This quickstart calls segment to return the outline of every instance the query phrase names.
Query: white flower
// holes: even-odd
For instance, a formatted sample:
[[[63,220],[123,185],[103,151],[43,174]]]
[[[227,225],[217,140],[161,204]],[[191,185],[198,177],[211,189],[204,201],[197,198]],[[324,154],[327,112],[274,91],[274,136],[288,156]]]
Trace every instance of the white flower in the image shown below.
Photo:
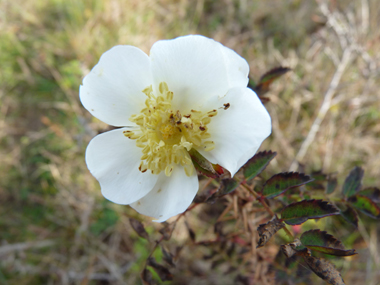
[[[271,118],[255,93],[247,87],[249,67],[246,61],[233,51],[213,40],[202,36],[191,35],[170,40],[157,41],[152,47],[149,56],[134,46],[116,46],[103,54],[98,63],[84,79],[80,91],[80,99],[85,108],[95,117],[110,125],[124,127],[98,135],[89,143],[86,153],[86,163],[93,176],[99,181],[103,196],[116,204],[128,204],[142,214],[153,217],[161,222],[177,214],[184,212],[191,203],[198,190],[198,178],[188,152],[192,147],[211,162],[223,166],[233,176],[246,161],[254,155],[262,142],[271,132]]]

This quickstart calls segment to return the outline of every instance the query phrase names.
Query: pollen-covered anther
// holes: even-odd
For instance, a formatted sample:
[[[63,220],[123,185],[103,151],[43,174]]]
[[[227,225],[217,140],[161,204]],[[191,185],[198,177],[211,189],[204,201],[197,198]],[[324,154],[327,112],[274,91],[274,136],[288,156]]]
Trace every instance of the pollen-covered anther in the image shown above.
[[[213,117],[217,115],[217,110],[215,109],[211,111],[210,111],[206,114],[208,114],[208,117]]]
[[[205,151],[209,151],[215,148],[215,143],[212,141],[206,141],[203,143],[203,147]]]
[[[190,114],[182,115],[180,110],[173,111],[172,102],[174,94],[169,90],[168,85],[164,82],[160,82],[157,94],[154,94],[152,86],[145,88],[142,92],[148,97],[145,102],[145,106],[140,113],[131,116],[130,121],[135,123],[140,129],[137,131],[124,131],[124,135],[131,139],[136,139],[136,146],[142,148],[142,152],[141,163],[138,169],[142,172],[149,170],[154,174],[158,174],[164,171],[166,176],[170,176],[175,166],[179,165],[183,166],[187,175],[192,176],[194,169],[192,161],[188,152],[194,147],[208,151],[214,149],[214,142],[208,140],[211,136],[208,132],[207,124],[211,123],[211,117],[217,116],[217,110],[212,110],[208,112],[204,112],[192,109]]]

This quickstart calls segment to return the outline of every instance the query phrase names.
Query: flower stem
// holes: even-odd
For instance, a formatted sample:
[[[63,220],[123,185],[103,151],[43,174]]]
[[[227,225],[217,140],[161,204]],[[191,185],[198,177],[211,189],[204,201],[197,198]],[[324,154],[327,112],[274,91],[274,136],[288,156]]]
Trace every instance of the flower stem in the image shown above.
[[[265,201],[263,197],[252,189],[243,181],[242,183],[241,181],[241,186],[242,186],[246,189],[258,200],[271,216],[275,216],[278,219],[277,215],[273,212]],[[293,236],[291,232],[285,226],[283,229],[289,237],[291,240],[293,237]]]

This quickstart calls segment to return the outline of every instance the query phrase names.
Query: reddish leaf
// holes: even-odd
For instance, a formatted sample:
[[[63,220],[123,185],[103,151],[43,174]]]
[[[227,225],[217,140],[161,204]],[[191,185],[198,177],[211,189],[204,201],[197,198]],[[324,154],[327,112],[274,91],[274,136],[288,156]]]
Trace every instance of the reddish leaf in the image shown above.
[[[291,188],[299,186],[307,183],[313,180],[313,179],[306,175],[302,173],[293,172],[285,173],[280,173],[273,176],[265,183],[262,190],[261,189],[261,194],[267,198],[273,198],[281,194],[287,190]]]
[[[193,148],[189,151],[189,154],[192,160],[193,164],[197,171],[198,171],[202,174],[208,177],[215,178],[217,178],[221,176],[224,172],[223,168],[219,165],[215,164],[213,164],[210,162],[197,151]]]
[[[166,281],[170,281],[174,278],[173,277],[169,270],[165,267],[157,263],[155,259],[153,257],[149,257],[147,263],[147,265],[151,266],[159,276],[161,280],[161,281],[165,282]]]
[[[353,195],[360,190],[361,186],[361,181],[363,177],[364,173],[364,170],[360,167],[355,167],[349,174],[346,178],[342,188],[343,192],[343,194],[347,197],[349,197]]]
[[[342,243],[331,235],[324,231],[316,230],[309,230],[301,235],[300,239],[303,245],[312,250],[318,251],[327,254],[339,256],[350,256],[356,254],[354,249],[350,250],[345,250],[345,249]]]
[[[345,220],[356,227],[357,229],[358,225],[358,218],[357,213],[352,207],[347,204],[346,203],[346,207],[347,207],[345,211],[341,211],[341,215],[344,219]]]
[[[281,215],[281,220],[290,225],[294,225],[301,224],[307,220],[310,219],[322,218],[327,216],[336,215],[340,214],[339,210],[332,205],[322,200],[316,200],[304,200],[300,202],[290,204],[282,210]]]
[[[258,96],[260,100],[262,103],[263,104],[265,104],[269,102],[270,100],[270,98],[261,96]]]
[[[363,213],[371,217],[376,219],[380,218],[380,208],[369,198],[365,196],[358,195],[354,195],[349,198],[348,201],[353,206],[359,210]]]
[[[358,193],[359,195],[368,197],[370,199],[374,202],[376,203],[380,203],[380,190],[378,188],[374,187],[370,187],[363,190]]]
[[[247,161],[247,162],[244,166],[244,170],[243,172],[244,176],[247,181],[252,179],[261,173],[267,166],[270,162],[276,155],[277,153],[270,150],[269,151],[265,151],[257,153],[257,154]]]
[[[144,227],[142,223],[135,219],[131,218],[129,218],[130,223],[132,227],[139,236],[148,240],[149,240],[149,236],[147,232],[146,232]]]
[[[264,94],[268,91],[271,84],[278,78],[286,73],[292,69],[289,68],[280,66],[272,69],[261,76],[259,83],[254,87],[252,89],[260,96]]]
[[[337,285],[343,285],[345,284],[342,278],[340,273],[336,269],[333,264],[326,260],[321,258],[317,258],[312,256],[303,256],[304,259],[306,263],[313,272],[318,276],[330,284]]]
[[[265,224],[261,224],[257,229],[260,238],[259,239],[258,243],[257,248],[264,246],[269,240],[276,232],[286,226],[285,225],[284,223],[283,223],[275,217],[274,219]]]

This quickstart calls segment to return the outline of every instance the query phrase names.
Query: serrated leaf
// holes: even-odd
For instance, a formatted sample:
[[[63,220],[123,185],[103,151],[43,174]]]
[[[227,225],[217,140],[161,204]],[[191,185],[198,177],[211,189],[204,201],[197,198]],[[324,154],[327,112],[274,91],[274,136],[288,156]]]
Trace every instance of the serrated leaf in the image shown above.
[[[345,284],[342,278],[340,273],[336,269],[333,264],[326,260],[321,258],[317,258],[312,256],[303,256],[304,259],[306,263],[313,272],[318,276],[330,284],[337,285],[343,285]]]
[[[259,239],[258,243],[257,248],[264,246],[269,240],[276,232],[284,227],[286,225],[275,217],[274,219],[270,221],[265,224],[261,224],[257,229],[259,235]]]
[[[329,194],[333,193],[337,186],[338,182],[337,183],[337,178],[334,176],[329,176],[328,179],[327,184],[326,193]]]
[[[278,153],[270,151],[265,151],[257,153],[257,154],[247,161],[247,163],[245,164],[243,173],[246,180],[248,181],[252,179],[262,172],[276,155]]]
[[[359,195],[368,197],[370,199],[374,202],[376,203],[380,203],[380,190],[378,188],[374,187],[370,187],[358,192]]]
[[[147,232],[146,232],[144,227],[142,223],[135,219],[131,218],[129,218],[130,223],[132,227],[139,236],[148,240],[149,240],[149,236]]]
[[[350,204],[363,213],[373,218],[378,219],[380,218],[380,208],[369,198],[365,196],[358,195],[354,195],[349,198],[348,201]]]
[[[352,207],[347,204],[346,205],[347,209],[345,211],[341,211],[341,215],[344,219],[345,220],[353,225],[357,228],[358,226],[358,218],[357,213]]]
[[[300,202],[290,204],[282,210],[281,215],[281,220],[290,225],[296,225],[301,224],[309,219],[323,218],[324,217],[333,215],[337,215],[340,213],[339,210],[332,205],[325,201],[321,200],[316,200],[304,200]]]
[[[350,250],[346,250],[341,242],[335,238],[331,235],[324,231],[316,230],[309,230],[301,235],[300,239],[303,245],[312,250],[318,251],[326,254],[340,256],[348,256],[356,254],[354,249]]]
[[[264,94],[268,91],[271,84],[277,79],[292,69],[289,68],[280,66],[272,69],[261,76],[261,77],[258,84],[252,88],[256,93],[260,96]]]
[[[265,183],[262,190],[260,191],[262,195],[268,198],[272,198],[277,196],[281,194],[290,188],[296,187],[307,183],[313,180],[311,177],[306,175],[302,173],[292,172],[283,172],[285,173],[280,173],[273,176]]]
[[[361,182],[364,174],[364,170],[360,167],[355,167],[349,174],[346,178],[342,188],[343,192],[343,194],[347,197],[349,197],[353,195],[360,190],[361,186]]]

